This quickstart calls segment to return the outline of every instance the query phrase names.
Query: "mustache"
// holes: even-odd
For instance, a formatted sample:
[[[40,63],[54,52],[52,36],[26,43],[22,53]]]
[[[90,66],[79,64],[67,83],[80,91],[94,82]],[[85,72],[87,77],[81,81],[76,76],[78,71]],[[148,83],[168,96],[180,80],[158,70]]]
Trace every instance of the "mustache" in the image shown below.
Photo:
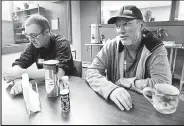
[[[117,35],[121,38],[130,37],[128,35]]]

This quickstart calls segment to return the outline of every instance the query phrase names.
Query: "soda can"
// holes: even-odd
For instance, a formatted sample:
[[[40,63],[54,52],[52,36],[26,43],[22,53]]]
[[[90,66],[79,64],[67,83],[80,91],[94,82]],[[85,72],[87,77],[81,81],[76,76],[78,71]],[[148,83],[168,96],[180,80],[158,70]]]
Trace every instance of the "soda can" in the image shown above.
[[[65,88],[67,89],[64,89],[60,91],[61,99],[61,107],[63,112],[67,112],[70,111],[70,100],[69,93],[69,89]]]

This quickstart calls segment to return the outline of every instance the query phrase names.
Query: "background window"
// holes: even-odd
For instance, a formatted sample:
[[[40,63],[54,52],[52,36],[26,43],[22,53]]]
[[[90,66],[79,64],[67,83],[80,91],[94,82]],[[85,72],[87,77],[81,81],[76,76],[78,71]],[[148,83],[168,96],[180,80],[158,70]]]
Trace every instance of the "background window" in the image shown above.
[[[172,1],[101,1],[101,22],[102,24],[106,24],[109,18],[116,15],[122,6],[127,5],[136,5],[141,11],[143,15],[144,21],[169,21],[170,16],[171,2]]]
[[[184,1],[180,1],[179,8],[178,20],[184,20]]]
[[[12,13],[11,15],[12,9],[12,1],[2,1],[2,20],[7,21],[12,21],[12,16],[11,18]]]

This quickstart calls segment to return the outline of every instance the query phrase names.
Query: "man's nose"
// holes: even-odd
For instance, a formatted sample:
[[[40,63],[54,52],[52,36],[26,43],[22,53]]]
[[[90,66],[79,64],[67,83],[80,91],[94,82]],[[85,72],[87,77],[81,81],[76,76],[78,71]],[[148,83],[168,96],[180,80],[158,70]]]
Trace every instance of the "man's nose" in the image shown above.
[[[30,38],[30,42],[33,43],[37,42],[35,40],[35,39]]]
[[[126,32],[125,27],[126,26],[121,25],[118,32],[122,34],[124,34]]]

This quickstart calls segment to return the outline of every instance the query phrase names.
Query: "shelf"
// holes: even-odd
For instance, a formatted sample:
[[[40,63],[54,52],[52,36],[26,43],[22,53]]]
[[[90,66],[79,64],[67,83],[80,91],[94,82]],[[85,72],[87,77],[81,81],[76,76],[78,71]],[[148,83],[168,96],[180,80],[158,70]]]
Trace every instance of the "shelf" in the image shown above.
[[[26,15],[23,17],[29,17],[34,14],[29,14],[31,15]],[[37,14],[38,14],[38,13],[37,12]]]
[[[37,9],[45,9],[42,7],[36,7],[28,9],[20,10],[12,13],[20,13],[25,11],[29,11]]]
[[[25,34],[19,33],[14,34],[16,35],[20,35],[18,36],[24,35],[25,37]]]
[[[16,39],[16,41],[29,41],[26,39]]]
[[[18,44],[25,43],[29,43],[29,41],[25,35],[24,32],[21,32],[25,30],[24,26],[24,22],[25,22],[27,18],[34,14],[39,14],[44,16],[45,18],[45,9],[42,7],[38,7],[40,6],[32,8],[31,8],[17,11],[12,13],[14,16],[16,12],[17,17],[18,15],[18,20],[13,20],[13,25],[14,35],[15,43]]]
[[[16,44],[21,43],[28,43],[30,42],[26,39],[19,39],[15,40],[15,42]]]
[[[19,22],[16,21],[13,21],[14,24],[21,24],[25,21],[19,21],[21,22],[17,21]]]
[[[100,44],[96,43],[92,44],[93,43],[89,44],[84,44],[87,46],[104,46],[104,44],[98,43]]]
[[[20,30],[24,30],[24,28],[15,28],[13,29]]]

